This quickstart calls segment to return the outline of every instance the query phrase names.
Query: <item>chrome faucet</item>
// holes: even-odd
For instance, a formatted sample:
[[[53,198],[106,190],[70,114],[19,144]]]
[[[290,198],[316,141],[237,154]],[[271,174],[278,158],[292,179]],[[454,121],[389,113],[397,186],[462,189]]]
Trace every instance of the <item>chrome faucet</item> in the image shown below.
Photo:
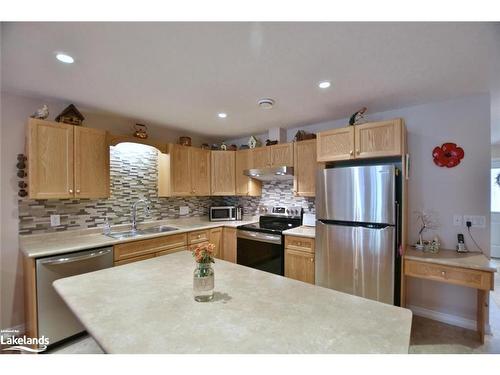
[[[137,231],[137,224],[136,220],[137,214],[137,207],[140,203],[144,203],[145,205],[145,215],[149,216],[150,210],[150,202],[145,199],[141,199],[133,203],[131,211],[131,220],[132,230],[133,232]]]

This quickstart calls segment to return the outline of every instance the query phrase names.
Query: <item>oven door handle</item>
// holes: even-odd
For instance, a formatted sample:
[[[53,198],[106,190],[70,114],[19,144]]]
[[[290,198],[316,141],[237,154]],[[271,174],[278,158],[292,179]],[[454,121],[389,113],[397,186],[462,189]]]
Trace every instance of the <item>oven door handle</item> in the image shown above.
[[[264,242],[281,245],[282,241],[282,239],[280,235],[276,235],[258,232],[247,231],[243,230],[237,230],[237,238],[252,240],[260,242]]]

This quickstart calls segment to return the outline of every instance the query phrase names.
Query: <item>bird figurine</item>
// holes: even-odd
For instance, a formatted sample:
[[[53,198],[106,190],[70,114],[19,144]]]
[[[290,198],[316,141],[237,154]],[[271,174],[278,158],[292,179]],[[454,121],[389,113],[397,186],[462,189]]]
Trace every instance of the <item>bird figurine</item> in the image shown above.
[[[49,115],[49,109],[47,105],[43,105],[43,107],[39,109],[31,116],[29,117],[36,119],[40,119],[45,120]]]
[[[364,113],[365,113],[367,109],[366,107],[363,107],[357,111],[353,114],[351,116],[349,120],[349,125],[353,126],[361,123],[364,122]]]

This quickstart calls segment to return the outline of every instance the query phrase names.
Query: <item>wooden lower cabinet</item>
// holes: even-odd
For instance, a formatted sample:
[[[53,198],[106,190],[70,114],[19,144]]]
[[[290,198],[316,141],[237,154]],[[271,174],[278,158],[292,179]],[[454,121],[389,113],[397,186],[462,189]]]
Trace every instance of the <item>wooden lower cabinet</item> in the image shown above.
[[[202,230],[198,231],[188,232],[187,243],[190,245],[209,241],[210,234],[210,230]]]
[[[159,253],[168,250],[183,247],[185,248],[187,244],[187,233],[181,233],[149,239],[128,242],[114,246],[114,262],[116,266],[130,262],[122,262],[128,259],[135,258],[134,261],[138,260],[149,259],[145,258],[137,259],[143,256],[147,256],[154,257],[155,253]]]
[[[175,248],[158,252],[155,253],[155,257],[157,257],[167,255],[178,252],[186,250],[186,247],[184,246],[176,248]]]
[[[151,253],[145,255],[134,257],[126,259],[120,261],[116,261],[114,262],[114,266],[118,266],[131,263],[148,259],[153,258],[155,257],[155,253]]]
[[[287,277],[308,283],[315,284],[315,257],[314,253],[315,247],[315,240],[311,238],[307,238],[291,236],[285,236],[285,277]]]
[[[222,256],[222,236],[223,228],[221,227],[219,228],[215,228],[210,230],[209,238],[209,242],[215,245],[215,255],[214,253],[215,258],[221,258]]]
[[[236,228],[227,228],[223,228],[222,253],[222,259],[230,262],[237,263],[237,245]]]

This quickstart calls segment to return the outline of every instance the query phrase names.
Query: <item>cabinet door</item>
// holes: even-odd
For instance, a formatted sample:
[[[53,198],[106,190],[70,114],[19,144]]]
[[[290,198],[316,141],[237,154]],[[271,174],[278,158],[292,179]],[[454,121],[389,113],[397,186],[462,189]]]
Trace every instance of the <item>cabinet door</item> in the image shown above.
[[[285,276],[290,278],[309,283],[314,284],[315,282],[315,277],[314,272],[315,268],[314,255],[309,253],[295,250],[287,249],[285,251]]]
[[[261,147],[257,148],[251,150],[252,155],[253,159],[253,168],[266,168],[270,166],[271,162],[271,156],[270,147],[266,146]]]
[[[262,185],[260,181],[251,178],[244,175],[243,172],[244,170],[253,168],[252,150],[238,150],[235,155],[236,175],[236,195],[245,196],[261,196],[261,189]]]
[[[385,156],[398,156],[402,154],[402,119],[395,119],[395,120],[370,123],[355,126],[355,142],[356,158],[384,157]]]
[[[211,151],[211,191],[211,195],[235,195],[236,190],[235,175],[235,151]]]
[[[354,129],[353,125],[348,127],[340,128],[318,133],[317,136],[317,161],[321,162],[342,160],[346,160],[354,158]]]
[[[29,197],[33,199],[70,198],[74,197],[74,126],[63,124],[40,120],[30,120],[28,124],[28,137],[27,141],[28,163],[28,179]]]
[[[80,198],[104,198],[109,197],[110,191],[110,172],[109,161],[110,153],[106,138],[106,131],[98,129],[79,127],[74,127],[75,185],[75,197]]]
[[[293,143],[287,143],[283,144],[279,144],[270,146],[271,152],[271,166],[273,167],[288,166],[292,167],[294,164]]]
[[[315,197],[315,187],[317,166],[316,157],[316,139],[311,139],[313,140],[302,141],[294,143],[294,191],[295,195],[300,196]]]
[[[170,149],[171,175],[171,187],[172,195],[177,196],[183,196],[192,195],[190,160],[190,153],[189,151],[190,147],[173,144]]]
[[[213,255],[217,258],[221,258],[222,256],[221,246],[222,244],[222,232],[223,228],[222,227],[218,228],[210,229],[209,242],[215,245],[215,255]]]
[[[237,245],[236,228],[223,228],[223,234],[222,255],[222,259],[230,262],[237,263]]]
[[[199,148],[191,147],[190,149],[191,157],[190,161],[191,171],[191,182],[192,194],[198,196],[210,196],[210,185],[211,169],[210,150],[204,150]]]

